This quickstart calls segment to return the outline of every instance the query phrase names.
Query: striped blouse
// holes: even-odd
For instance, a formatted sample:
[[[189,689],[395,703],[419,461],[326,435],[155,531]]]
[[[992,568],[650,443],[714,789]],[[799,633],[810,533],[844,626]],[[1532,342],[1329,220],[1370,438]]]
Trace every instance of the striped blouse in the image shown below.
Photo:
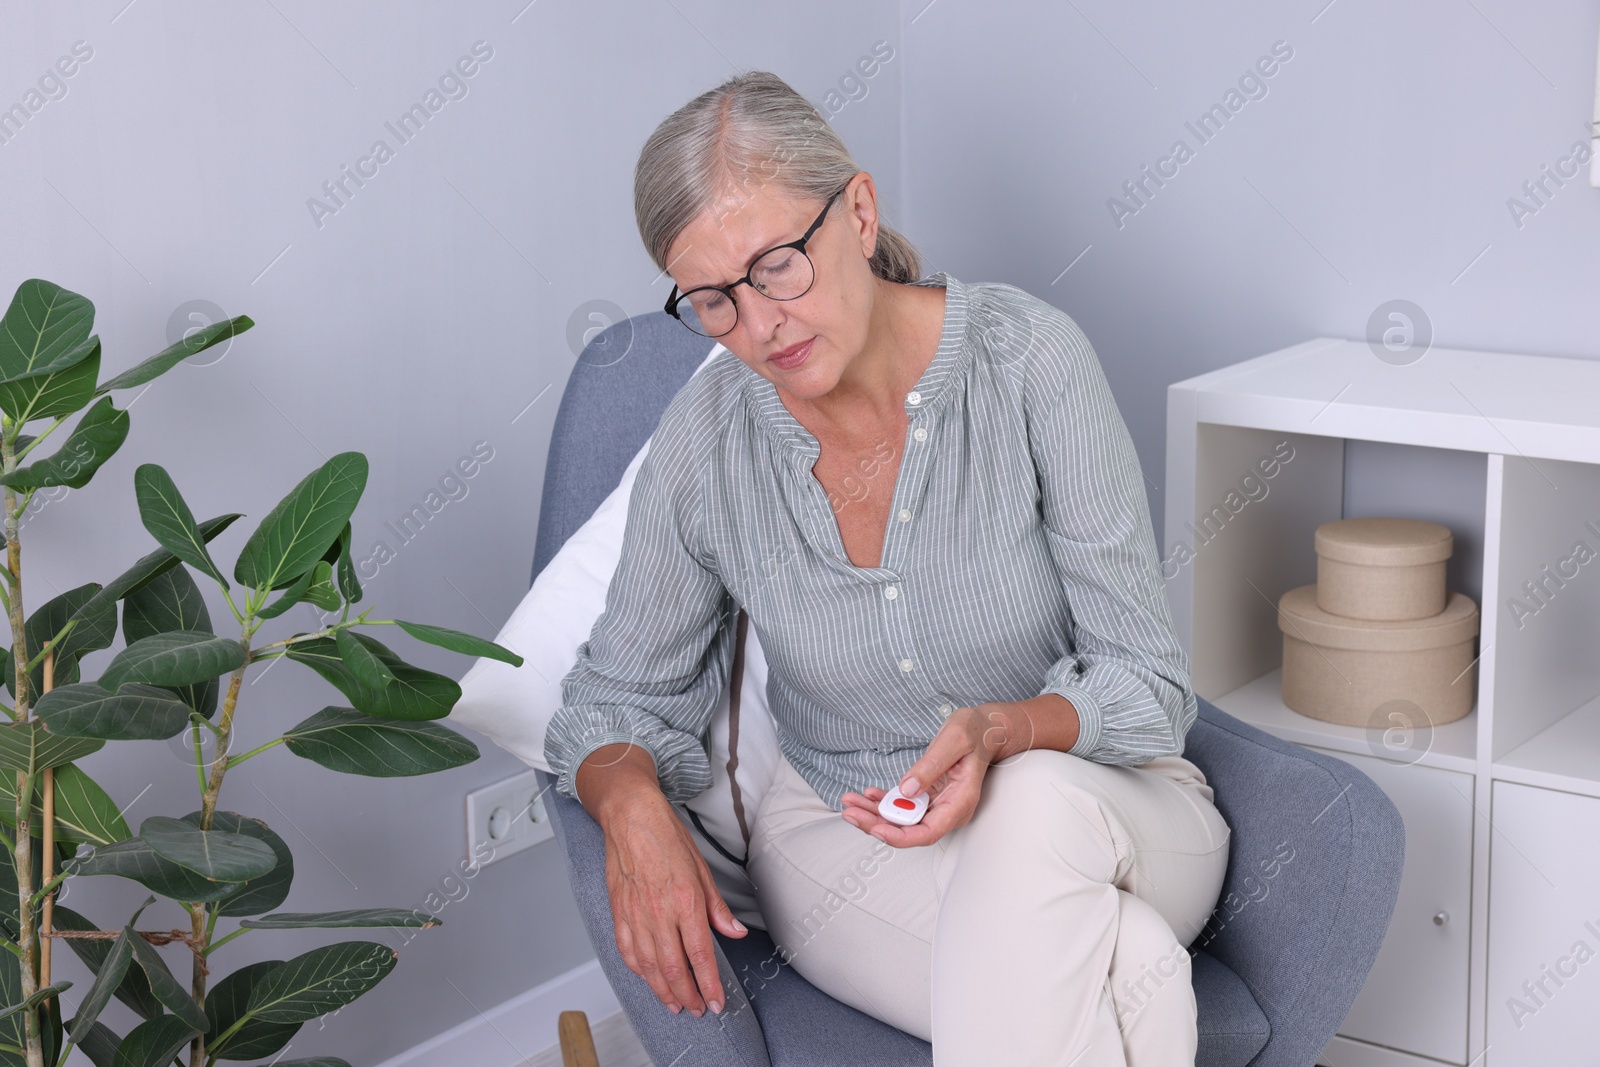
[[[837,810],[842,792],[898,782],[954,708],[1058,693],[1077,709],[1081,732],[1070,753],[1098,762],[1138,765],[1160,755],[1180,755],[1197,711],[1188,660],[1172,629],[1139,461],[1096,354],[1067,314],[1009,283],[964,283],[941,272],[914,284],[946,287],[943,327],[936,355],[904,401],[909,423],[904,441],[884,441],[846,496],[833,500],[811,472],[821,445],[785,408],[773,384],[724,348],[700,368],[667,405],[635,477],[619,561],[600,615],[562,684],[563,705],[550,721],[544,750],[561,793],[575,797],[574,772],[588,755],[603,745],[631,741],[651,752],[665,796],[683,802],[711,785],[707,726],[729,677],[738,612],[746,611],[768,663],[767,697],[781,749],[796,770]],[[880,566],[856,567],[846,554],[834,513],[897,477]]]

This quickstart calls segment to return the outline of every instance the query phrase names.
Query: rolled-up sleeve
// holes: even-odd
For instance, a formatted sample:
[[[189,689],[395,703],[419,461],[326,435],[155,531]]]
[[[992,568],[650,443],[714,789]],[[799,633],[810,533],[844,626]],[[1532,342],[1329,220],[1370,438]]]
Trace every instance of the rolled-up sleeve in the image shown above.
[[[1070,606],[1072,651],[1053,664],[1040,691],[1065,696],[1078,711],[1081,732],[1069,752],[1100,763],[1140,764],[1160,755],[1182,755],[1186,735],[1198,712],[1187,656],[1176,637],[1166,596],[1138,456],[1096,354],[1079,327],[1065,313],[1055,312],[1037,322],[1029,345],[1024,397],[1029,443],[1039,480],[1042,512],[1049,547]]]
[[[698,547],[701,495],[698,472],[705,455],[671,425],[677,406],[670,405],[638,470],[630,498],[619,562],[606,594],[605,606],[562,684],[562,706],[548,724],[544,751],[562,794],[576,798],[575,773],[594,750],[613,743],[638,744],[652,755],[663,792],[673,802],[687,801],[711,785],[710,765],[704,736],[729,674],[732,647],[731,596]]]

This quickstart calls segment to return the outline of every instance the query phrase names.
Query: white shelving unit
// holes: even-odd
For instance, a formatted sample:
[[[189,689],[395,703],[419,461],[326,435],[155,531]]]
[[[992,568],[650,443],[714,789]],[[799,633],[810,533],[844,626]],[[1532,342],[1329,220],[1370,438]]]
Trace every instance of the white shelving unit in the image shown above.
[[[1420,1067],[1442,1063],[1511,1067],[1584,1062],[1593,1055],[1600,1008],[1600,361],[1435,348],[1404,366],[1380,358],[1365,342],[1320,338],[1169,385],[1164,572],[1177,631],[1190,655],[1195,691],[1224,710],[1288,740],[1346,759],[1369,774],[1394,800],[1406,822],[1408,855],[1399,902],[1374,971],[1322,1061],[1338,1067]],[[1282,639],[1275,610],[1281,593],[1316,580],[1313,530],[1328,520],[1374,514],[1422,518],[1450,525],[1457,543],[1448,581],[1480,604],[1475,706],[1465,719],[1411,730],[1375,719],[1370,730],[1326,723],[1293,712],[1281,700]]]

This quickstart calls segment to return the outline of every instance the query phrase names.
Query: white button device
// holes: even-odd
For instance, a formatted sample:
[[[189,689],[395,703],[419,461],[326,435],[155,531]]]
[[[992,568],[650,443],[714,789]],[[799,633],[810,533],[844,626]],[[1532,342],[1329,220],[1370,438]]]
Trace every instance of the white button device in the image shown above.
[[[929,802],[930,795],[927,791],[923,791],[913,798],[904,797],[897,786],[890,789],[879,803],[879,813],[887,820],[901,826],[915,825],[923,818]]]

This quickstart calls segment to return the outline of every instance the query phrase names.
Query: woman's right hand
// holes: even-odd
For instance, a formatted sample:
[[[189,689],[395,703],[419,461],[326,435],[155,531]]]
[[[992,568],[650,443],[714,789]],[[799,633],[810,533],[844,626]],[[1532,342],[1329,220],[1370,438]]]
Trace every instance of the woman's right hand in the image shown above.
[[[606,875],[618,949],[629,968],[642,977],[666,1006],[675,1013],[685,1008],[698,1018],[707,1007],[720,1014],[726,1002],[717,965],[711,925],[729,937],[743,937],[748,932],[721,897],[708,866],[673,807],[661,791],[650,756],[637,746],[616,746],[630,753],[608,752],[609,746],[597,750],[583,763],[578,791],[605,831]],[[643,754],[642,765],[633,754]]]

